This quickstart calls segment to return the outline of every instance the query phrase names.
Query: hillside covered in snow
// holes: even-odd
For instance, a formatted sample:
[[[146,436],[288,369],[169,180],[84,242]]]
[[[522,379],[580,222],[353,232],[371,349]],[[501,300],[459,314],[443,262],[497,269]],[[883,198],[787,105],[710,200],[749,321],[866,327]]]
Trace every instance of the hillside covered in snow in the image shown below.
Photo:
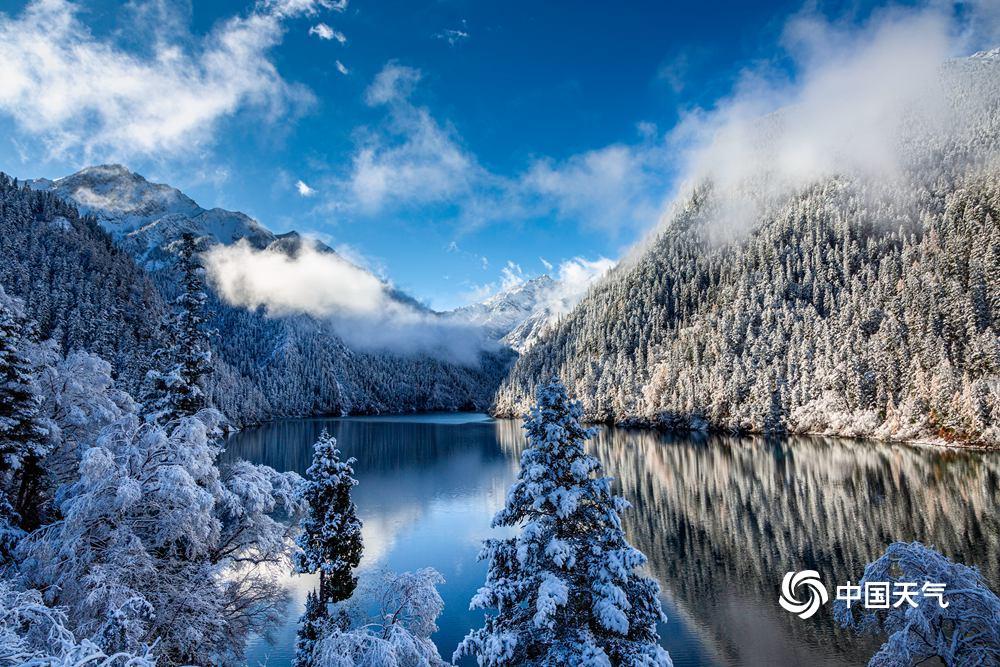
[[[872,143],[851,146],[855,128],[844,128],[841,156],[825,154],[816,175],[795,173],[787,165],[801,164],[809,144],[788,142],[804,124],[801,107],[787,109],[759,121],[739,135],[744,161],[696,181],[650,239],[590,292],[580,305],[520,358],[498,393],[498,415],[523,414],[537,383],[559,374],[583,401],[588,418],[598,421],[640,422],[665,428],[769,432],[792,431],[894,439],[1000,443],[1000,166],[1000,51],[949,62],[923,96],[887,122],[883,158],[893,167],[864,172],[850,158],[863,157],[870,166]],[[731,154],[713,144],[707,156]]]
[[[35,180],[23,185],[8,181],[4,187],[3,239],[6,252],[0,286],[24,301],[27,312],[39,325],[41,338],[56,338],[65,350],[90,349],[113,361],[123,387],[136,393],[159,340],[161,319],[176,292],[178,277],[172,260],[174,247],[183,234],[194,234],[203,250],[240,242],[274,255],[292,257],[303,251],[304,240],[295,233],[276,235],[244,213],[202,208],[175,188],[151,182],[119,165],[92,167],[58,180]],[[214,290],[209,295],[215,369],[208,384],[214,403],[239,425],[286,416],[468,409],[486,409],[509,360],[509,353],[484,351],[475,359],[455,359],[426,350],[399,350],[377,347],[358,349],[344,341],[340,331],[326,319],[305,313],[270,313],[264,308],[246,308],[228,303]],[[437,317],[412,298],[371,276],[394,308],[426,318]],[[309,247],[353,271],[368,275],[320,243]]]

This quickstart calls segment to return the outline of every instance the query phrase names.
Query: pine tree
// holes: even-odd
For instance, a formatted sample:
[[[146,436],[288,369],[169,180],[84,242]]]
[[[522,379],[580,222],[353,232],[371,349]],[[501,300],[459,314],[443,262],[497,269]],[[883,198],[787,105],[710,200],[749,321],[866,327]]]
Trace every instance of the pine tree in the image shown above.
[[[611,491],[611,479],[602,475],[601,463],[584,452],[584,444],[594,433],[580,425],[581,406],[568,398],[564,385],[555,380],[537,390],[537,403],[524,423],[529,445],[522,456],[519,476],[507,495],[506,506],[495,515],[493,526],[522,526],[519,537],[487,540],[481,557],[490,561],[487,582],[472,600],[472,609],[497,609],[496,615],[486,615],[485,626],[469,633],[455,652],[454,660],[464,655],[476,656],[480,665],[491,667],[511,664],[549,666],[594,665],[672,665],[669,655],[658,644],[656,623],[664,618],[658,598],[658,583],[634,571],[646,562],[645,556],[627,542],[618,513],[630,505]]]
[[[39,400],[33,390],[33,370],[24,350],[29,324],[20,307],[19,301],[9,298],[0,287],[0,485],[0,523],[18,523],[29,530],[37,527],[39,518],[32,502],[38,483],[43,475],[41,461],[47,452],[45,433],[38,420]]]
[[[325,604],[320,602],[319,597],[314,591],[310,591],[307,595],[304,612],[300,619],[296,637],[293,667],[311,667],[313,663],[314,646],[322,638],[324,626],[328,620]]]
[[[307,481],[303,493],[308,509],[302,524],[303,532],[296,541],[300,549],[295,556],[295,568],[300,573],[320,573],[319,601],[323,604],[346,600],[352,595],[357,584],[353,571],[359,564],[362,553],[361,523],[350,495],[352,488],[358,483],[353,477],[353,458],[341,462],[335,439],[324,430],[315,444],[312,463],[307,472]]]
[[[203,278],[204,269],[198,261],[196,239],[190,234],[185,234],[179,243],[178,254],[178,266],[181,272],[182,292],[175,301],[175,311],[168,315],[164,324],[170,341],[169,348],[158,351],[154,358],[158,367],[147,374],[146,410],[152,421],[167,422],[182,416],[189,416],[208,406],[204,380],[212,372],[212,361],[206,326],[205,306],[207,299]]]

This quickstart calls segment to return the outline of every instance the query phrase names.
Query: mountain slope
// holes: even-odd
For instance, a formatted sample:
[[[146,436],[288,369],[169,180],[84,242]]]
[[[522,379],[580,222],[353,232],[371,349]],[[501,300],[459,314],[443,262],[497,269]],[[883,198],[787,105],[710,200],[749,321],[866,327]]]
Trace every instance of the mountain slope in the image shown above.
[[[551,293],[557,286],[555,281],[547,275],[541,275],[499,292],[482,302],[458,308],[447,313],[448,317],[482,328],[487,338],[494,340],[501,340],[524,322],[544,309]]]
[[[34,224],[11,223],[17,231],[4,235],[10,249],[0,267],[0,281],[12,293],[27,300],[28,312],[43,319],[43,336],[60,335],[66,349],[81,347],[110,356],[116,367],[126,369],[129,390],[135,392],[146,370],[157,339],[163,303],[176,297],[177,283],[171,245],[185,233],[195,234],[203,248],[245,239],[251,246],[296,256],[304,241],[295,231],[277,236],[245,214],[217,209],[205,210],[174,187],[153,183],[123,167],[114,165],[88,168],[62,179],[29,181],[32,191],[16,190],[16,197],[30,202]],[[210,291],[209,306],[215,369],[208,386],[213,402],[239,426],[289,416],[467,409],[486,409],[509,362],[505,353],[482,354],[479,364],[465,365],[425,355],[350,349],[328,321],[304,315],[270,317],[260,309],[249,310],[227,304]],[[72,309],[51,309],[47,304],[62,292],[53,280],[28,288],[24,276],[34,274],[39,263],[50,262],[66,270],[60,276],[87,274],[89,243],[102,245],[116,271],[131,277],[122,289],[145,290],[143,306],[127,293],[104,296],[92,307],[84,295],[81,316]],[[47,240],[59,226],[85,227],[93,237],[77,249],[54,246]],[[433,317],[429,310],[409,296],[385,284],[387,298],[411,312]],[[137,333],[121,334],[118,318],[136,322]],[[77,335],[81,319],[99,334]],[[80,291],[106,291],[109,286],[97,283]],[[337,256],[334,251],[318,243],[319,251]],[[76,206],[94,218],[79,218]],[[100,281],[104,275],[98,271],[92,278]],[[34,252],[41,245],[48,253]]]
[[[206,210],[180,191],[168,185],[152,183],[121,165],[100,165],[86,168],[71,175],[54,180],[38,179],[27,182],[32,189],[51,192],[77,205],[82,213],[92,215],[113,238],[142,262],[155,258],[162,248],[186,233],[208,238],[217,243],[228,244],[245,238],[255,247],[264,248],[278,238],[259,223],[245,214],[217,208]]]
[[[37,326],[36,334],[42,339],[54,339],[65,353],[79,349],[93,351],[112,363],[121,387],[135,394],[148,368],[148,360],[160,343],[159,321],[164,305],[155,283],[123,250],[119,249],[93,219],[79,216],[75,207],[50,193],[36,192],[17,185],[4,174],[0,174],[0,283],[6,292],[23,300],[27,314]]]
[[[597,286],[569,316],[519,359],[497,394],[498,414],[522,414],[538,381],[560,374],[583,401],[587,416],[592,420],[638,421],[667,428],[815,432],[888,438],[1000,443],[1000,130],[1000,59],[983,53],[973,59],[948,65],[949,103],[960,104],[972,94],[986,103],[972,110],[976,122],[953,134],[929,135],[920,127],[904,138],[904,178],[829,176],[776,198],[760,194],[765,202],[747,234],[720,244],[719,231],[732,214],[732,205],[709,182],[696,189],[644,248]]]

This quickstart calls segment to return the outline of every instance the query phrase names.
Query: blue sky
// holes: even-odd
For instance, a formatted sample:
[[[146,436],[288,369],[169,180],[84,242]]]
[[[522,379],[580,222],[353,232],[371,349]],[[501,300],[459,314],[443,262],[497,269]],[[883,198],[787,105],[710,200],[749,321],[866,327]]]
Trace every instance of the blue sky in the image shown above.
[[[789,22],[806,15],[834,31],[861,30],[882,8],[861,2],[803,5],[798,2],[558,2],[378,1],[290,0],[205,2],[66,0],[4,3],[0,32],[15,63],[0,78],[0,169],[22,177],[58,177],[95,162],[120,161],[150,178],[178,186],[202,204],[246,211],[274,230],[311,232],[436,308],[449,308],[483,296],[514,279],[569,267],[564,262],[618,258],[653,226],[676,186],[686,123],[731,99],[751,74],[795,82],[803,62],[789,46]],[[982,9],[988,1],[958,6],[938,2],[932,6],[949,14]],[[84,46],[76,55],[50,50],[49,42]],[[34,71],[19,79],[17,68]]]

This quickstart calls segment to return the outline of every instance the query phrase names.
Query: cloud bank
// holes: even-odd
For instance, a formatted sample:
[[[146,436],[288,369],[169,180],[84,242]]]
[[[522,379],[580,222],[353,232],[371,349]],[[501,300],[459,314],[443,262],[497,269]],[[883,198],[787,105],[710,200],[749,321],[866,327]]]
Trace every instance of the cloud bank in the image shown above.
[[[909,158],[907,150],[915,145],[926,148],[944,136],[957,136],[969,129],[966,123],[980,121],[964,114],[981,104],[974,89],[957,109],[942,68],[948,60],[968,51],[968,33],[952,8],[936,4],[910,9],[894,8],[878,11],[862,25],[832,22],[813,13],[801,13],[786,23],[782,39],[783,51],[794,61],[794,76],[776,74],[769,64],[744,72],[733,93],[710,110],[692,109],[668,138],[668,145],[684,156],[682,172],[686,187],[709,180],[726,194],[753,187],[773,196],[831,175],[898,177],[905,171]]]
[[[535,159],[522,173],[508,176],[495,173],[483,166],[453,126],[434,117],[429,109],[413,101],[424,74],[420,70],[391,61],[377,74],[364,95],[367,105],[385,112],[382,123],[357,130],[357,144],[348,173],[334,182],[335,197],[327,204],[331,210],[369,218],[397,210],[430,207],[452,210],[455,222],[469,229],[496,222],[522,221],[550,217],[569,220],[614,234],[622,228],[640,228],[662,208],[661,187],[668,166],[665,153],[654,149],[651,136],[641,145],[615,144],[557,161],[546,158]]]
[[[305,88],[285,81],[270,58],[269,51],[283,40],[286,20],[343,7],[328,0],[273,0],[258,3],[250,13],[223,21],[203,38],[184,33],[178,20],[149,19],[134,26],[150,44],[144,51],[128,50],[111,39],[95,36],[79,18],[80,6],[69,0],[32,0],[18,16],[0,15],[0,112],[13,118],[19,133],[39,139],[50,158],[75,158],[88,162],[109,160],[122,161],[141,156],[175,156],[211,142],[216,124],[244,109],[254,109],[272,120],[310,105],[313,97]]]
[[[770,197],[831,174],[897,176],[905,167],[905,132],[914,127],[927,134],[960,132],[965,119],[942,87],[942,67],[952,58],[965,56],[1000,39],[1000,9],[986,0],[955,4],[931,2],[908,8],[892,7],[875,11],[861,22],[855,16],[832,20],[814,11],[801,11],[786,22],[775,56],[743,70],[730,94],[709,108],[684,108],[679,124],[664,134],[649,122],[639,123],[639,139],[595,148],[560,160],[538,157],[513,174],[499,174],[485,168],[454,127],[414,100],[422,79],[421,71],[390,61],[367,89],[368,105],[386,110],[383,123],[362,129],[349,171],[336,181],[329,206],[339,212],[369,218],[406,209],[436,209],[462,228],[557,219],[602,231],[612,238],[621,233],[635,235],[651,229],[695,184],[711,180],[719,189],[734,191],[754,185]],[[734,215],[752,218],[756,209],[734,203]],[[968,106],[976,105],[976,91],[961,91]]]
[[[251,309],[264,308],[269,316],[308,314],[328,323],[351,348],[374,351],[389,351],[399,354],[425,354],[467,365],[478,365],[482,342],[479,331],[462,324],[448,321],[396,295],[391,287],[368,271],[351,263],[334,253],[320,251],[314,245],[306,243],[293,255],[277,249],[257,250],[243,240],[233,245],[217,245],[204,253],[203,258],[209,280],[223,299],[230,304]]]
[[[600,257],[595,260],[590,260],[580,257],[576,257],[560,263],[554,277],[557,282],[555,287],[547,296],[545,305],[550,314],[557,315],[567,314],[583,299],[590,287],[605,276],[617,263],[605,257]]]

